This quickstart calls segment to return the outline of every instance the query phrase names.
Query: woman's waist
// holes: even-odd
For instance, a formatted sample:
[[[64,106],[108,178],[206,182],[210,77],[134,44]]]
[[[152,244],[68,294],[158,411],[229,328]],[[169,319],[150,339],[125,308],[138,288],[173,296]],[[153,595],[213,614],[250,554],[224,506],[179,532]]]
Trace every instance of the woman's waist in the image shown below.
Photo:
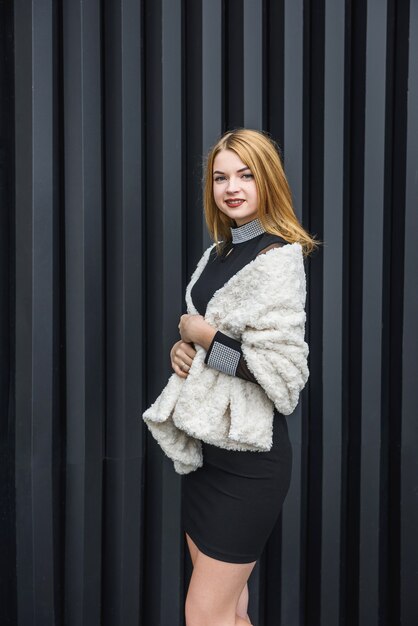
[[[270,450],[236,450],[224,448],[211,443],[208,443],[202,440],[202,449],[204,456],[206,452],[207,458],[227,458],[236,457],[243,458],[260,459],[265,456],[269,457],[275,453],[290,445],[290,442],[286,417],[275,409],[272,424],[272,445]]]

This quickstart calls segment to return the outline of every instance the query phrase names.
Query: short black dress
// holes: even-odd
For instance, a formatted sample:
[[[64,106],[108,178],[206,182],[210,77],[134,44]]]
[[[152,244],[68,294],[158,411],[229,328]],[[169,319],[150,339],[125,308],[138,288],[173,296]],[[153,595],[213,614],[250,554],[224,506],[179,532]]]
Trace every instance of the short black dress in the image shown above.
[[[183,528],[203,553],[218,560],[234,563],[246,563],[256,561],[261,555],[281,510],[290,485],[292,465],[292,447],[289,439],[286,417],[275,409],[272,448],[265,452],[228,450],[202,442],[203,465],[196,470],[181,476],[182,486],[182,499],[181,504]],[[232,241],[219,258],[214,247],[205,268],[192,288],[191,296],[198,313],[204,316],[208,302],[216,290],[223,286],[227,280],[271,244],[287,244],[283,239],[265,232],[260,222],[256,219],[236,228],[231,228]],[[226,373],[257,382],[246,366],[239,342],[218,331],[208,349],[205,360],[208,365]]]

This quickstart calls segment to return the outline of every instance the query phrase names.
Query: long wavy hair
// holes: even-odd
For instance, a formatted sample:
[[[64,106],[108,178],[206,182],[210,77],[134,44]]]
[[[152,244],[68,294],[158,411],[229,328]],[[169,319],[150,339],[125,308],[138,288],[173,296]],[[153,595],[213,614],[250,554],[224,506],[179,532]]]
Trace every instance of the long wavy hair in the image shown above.
[[[220,210],[215,203],[213,192],[213,165],[216,155],[222,150],[226,149],[234,151],[245,165],[249,167],[254,177],[257,192],[258,204],[258,212],[257,216],[267,232],[278,235],[290,243],[299,242],[305,257],[315,250],[322,242],[311,236],[301,225],[294,211],[291,192],[283,167],[280,155],[280,148],[266,132],[243,128],[239,128],[223,134],[214,146],[210,150],[204,162],[203,195],[204,210],[206,223],[211,236],[216,245],[216,251],[219,255],[231,239],[230,227],[236,227],[235,221]]]

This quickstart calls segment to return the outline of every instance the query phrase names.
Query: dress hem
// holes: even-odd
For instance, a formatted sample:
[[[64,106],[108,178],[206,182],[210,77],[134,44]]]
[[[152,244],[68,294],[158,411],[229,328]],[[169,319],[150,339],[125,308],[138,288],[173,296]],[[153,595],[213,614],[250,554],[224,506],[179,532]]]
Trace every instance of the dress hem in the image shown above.
[[[248,556],[246,557],[222,553],[207,547],[206,545],[202,543],[200,539],[196,539],[193,530],[191,533],[188,528],[184,527],[184,532],[188,534],[193,541],[201,552],[210,557],[220,561],[239,564],[246,564],[254,562],[258,560],[260,556]]]

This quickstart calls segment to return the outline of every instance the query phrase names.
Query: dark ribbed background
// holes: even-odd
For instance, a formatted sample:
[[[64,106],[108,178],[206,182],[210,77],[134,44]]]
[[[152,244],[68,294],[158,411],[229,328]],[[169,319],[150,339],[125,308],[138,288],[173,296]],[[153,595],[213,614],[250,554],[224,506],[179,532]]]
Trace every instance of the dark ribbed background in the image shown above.
[[[184,289],[202,252],[209,243],[201,202],[202,157],[222,131],[238,126],[266,129],[280,143],[298,217],[306,228],[325,243],[308,261],[307,336],[311,376],[296,410],[288,419],[294,454],[292,484],[281,517],[250,579],[250,613],[254,626],[416,626],[418,622],[418,0],[62,0],[0,0],[0,414],[0,625],[182,626],[185,595],[192,568],[180,523],[180,479],[142,422],[141,413],[157,397],[171,373],[169,350],[177,338],[178,317],[185,312]]]

